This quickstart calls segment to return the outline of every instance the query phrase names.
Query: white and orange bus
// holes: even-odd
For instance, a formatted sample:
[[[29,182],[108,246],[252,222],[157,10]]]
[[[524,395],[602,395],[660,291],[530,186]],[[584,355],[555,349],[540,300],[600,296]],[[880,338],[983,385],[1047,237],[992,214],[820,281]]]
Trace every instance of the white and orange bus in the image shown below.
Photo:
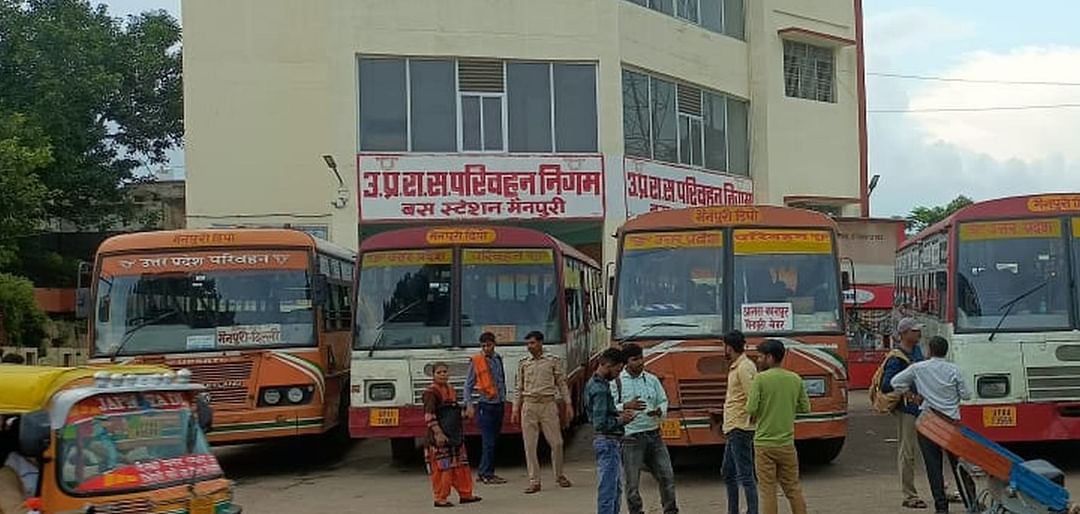
[[[622,342],[635,342],[645,347],[646,368],[661,379],[671,403],[660,430],[669,447],[721,444],[724,440],[720,431],[729,365],[720,338],[732,328],[744,331],[750,351],[767,337],[783,342],[789,351],[783,366],[803,376],[813,412],[797,417],[796,436],[801,454],[810,461],[829,462],[842,450],[847,430],[846,339],[843,320],[836,223],[824,215],[806,210],[769,206],[691,208],[653,212],[630,219],[620,228],[614,294],[613,339]]]
[[[215,415],[211,443],[232,443],[277,437],[322,434],[341,424],[347,408],[351,299],[355,253],[299,231],[284,229],[225,229],[148,232],[111,237],[99,247],[94,268],[96,278],[90,293],[89,347],[91,362],[115,361],[163,364],[192,371],[192,380],[207,386]]]
[[[910,300],[911,307],[925,324],[924,339],[938,334],[950,340],[949,358],[960,367],[974,397],[961,406],[962,423],[992,440],[1002,442],[1064,441],[1080,439],[1080,294],[1077,285],[1080,274],[1080,193],[1009,197],[976,203],[963,209],[905,242],[897,252],[897,293]]]
[[[426,433],[420,395],[431,382],[431,365],[439,360],[450,364],[451,382],[461,395],[471,355],[480,350],[478,340],[483,331],[495,333],[506,372],[508,402],[512,402],[518,362],[528,353],[523,338],[533,330],[545,333],[545,352],[560,357],[577,413],[581,414],[581,399],[591,355],[607,345],[601,269],[592,259],[572,247],[539,231],[505,226],[470,226],[466,227],[410,228],[387,231],[367,238],[361,244],[357,276],[356,327],[352,368],[350,431],[354,438],[389,438],[394,455],[402,458],[414,449],[414,439]],[[520,426],[509,423],[511,409],[507,407],[503,433],[520,433]],[[472,422],[466,424],[466,434],[480,433]]]

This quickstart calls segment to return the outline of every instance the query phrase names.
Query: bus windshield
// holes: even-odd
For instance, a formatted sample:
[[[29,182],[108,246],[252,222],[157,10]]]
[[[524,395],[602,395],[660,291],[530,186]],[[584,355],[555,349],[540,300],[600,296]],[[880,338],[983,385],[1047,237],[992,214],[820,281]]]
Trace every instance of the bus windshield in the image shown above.
[[[723,332],[723,234],[719,231],[687,231],[683,232],[655,232],[627,234],[624,238],[619,273],[617,318],[615,326],[615,338],[637,338],[715,336]]]
[[[840,300],[836,260],[832,248],[831,232],[819,230],[775,230],[755,229],[734,231],[734,282],[736,327],[751,333],[809,332],[832,332],[840,330]]]
[[[493,332],[499,344],[523,343],[525,335],[532,331],[540,331],[545,334],[545,343],[560,342],[561,334],[557,278],[553,252],[549,249],[465,249],[462,253],[462,344],[466,346],[479,346],[479,336],[484,332]]]
[[[433,249],[429,250],[403,250],[368,252],[363,255],[359,280],[356,319],[357,331],[356,348],[367,349],[377,346],[381,348],[437,348],[451,346],[452,249]]]
[[[167,257],[140,260],[166,262],[162,269],[141,270],[135,275],[129,267],[118,273],[115,268],[141,259],[122,260],[120,264],[106,260],[97,287],[94,352],[96,356],[127,355],[245,349],[291,346],[310,346],[315,344],[315,320],[307,268],[308,257],[301,252],[293,252],[290,269],[243,269],[236,266],[221,266],[217,270],[204,262],[193,271],[185,270],[197,257]],[[172,260],[181,264],[173,267]]]
[[[1053,330],[1069,328],[1070,322],[1069,273],[1061,221],[1054,219],[964,223],[960,225],[957,268],[957,327],[962,330],[991,331],[1001,322],[1002,330]]]
[[[221,476],[222,472],[190,409],[167,404],[162,411],[148,406],[147,400],[160,403],[183,402],[183,396],[177,393],[147,393],[100,396],[85,400],[75,407],[65,427],[58,432],[58,462],[60,483],[65,490],[80,494],[117,494],[122,492],[165,487],[181,483]]]

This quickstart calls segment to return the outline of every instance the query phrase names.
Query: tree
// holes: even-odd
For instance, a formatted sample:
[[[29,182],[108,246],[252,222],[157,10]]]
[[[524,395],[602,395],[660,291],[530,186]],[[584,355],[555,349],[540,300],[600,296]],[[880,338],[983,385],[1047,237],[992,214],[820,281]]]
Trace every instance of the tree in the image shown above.
[[[40,130],[29,123],[25,116],[0,113],[0,267],[14,260],[19,238],[35,230],[35,221],[39,219],[44,211],[42,207],[48,197],[46,188],[35,173],[52,162],[51,149]]]
[[[947,218],[954,213],[965,207],[974,203],[968,196],[960,195],[945,205],[941,205],[932,207],[920,206],[913,209],[906,218],[906,227],[909,232],[918,232],[927,228]]]
[[[36,127],[51,147],[51,158],[33,172],[48,194],[37,220],[66,220],[80,228],[103,227],[132,218],[134,207],[122,186],[137,179],[133,172],[140,166],[166,162],[166,151],[180,144],[183,135],[180,39],[179,22],[163,11],[149,12],[123,20],[110,17],[102,4],[93,8],[88,0],[0,0],[0,112],[20,113],[26,127]]]
[[[47,322],[47,318],[34,299],[33,286],[28,280],[8,274],[0,274],[0,329],[6,334],[9,344],[18,347],[26,346],[35,348],[39,347],[45,336],[45,326]]]

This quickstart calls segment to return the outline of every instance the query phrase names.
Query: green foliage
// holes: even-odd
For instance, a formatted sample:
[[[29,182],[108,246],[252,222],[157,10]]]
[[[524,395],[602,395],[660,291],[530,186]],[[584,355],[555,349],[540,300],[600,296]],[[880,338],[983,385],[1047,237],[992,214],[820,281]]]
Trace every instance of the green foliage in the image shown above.
[[[932,207],[920,206],[913,209],[906,218],[906,226],[908,231],[917,233],[947,218],[957,211],[974,203],[971,199],[963,195],[961,195],[945,205],[941,205]]]
[[[24,346],[38,348],[45,336],[46,316],[35,302],[33,291],[33,285],[28,280],[8,274],[0,274],[0,327],[6,332],[7,338],[11,345],[19,347]]]
[[[33,125],[22,115],[0,113],[0,266],[10,263],[14,258],[19,238],[35,230],[35,222],[40,219],[47,196],[47,189],[41,182],[36,173],[52,162],[51,149],[39,128]]]
[[[51,158],[33,172],[49,194],[36,221],[52,219],[66,220],[81,228],[99,228],[130,219],[134,211],[132,202],[121,186],[136,179],[133,173],[139,166],[166,162],[165,151],[180,144],[183,135],[180,37],[179,22],[163,11],[145,13],[122,20],[110,17],[103,5],[92,6],[88,0],[0,0],[0,113],[20,113],[27,120],[22,127],[36,127],[51,147]]]

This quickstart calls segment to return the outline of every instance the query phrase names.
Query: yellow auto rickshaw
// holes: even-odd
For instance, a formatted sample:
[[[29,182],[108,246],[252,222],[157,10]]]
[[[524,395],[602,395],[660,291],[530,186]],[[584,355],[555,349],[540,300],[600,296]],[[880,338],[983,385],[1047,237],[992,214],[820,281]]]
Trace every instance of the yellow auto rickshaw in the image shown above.
[[[190,374],[184,369],[174,373],[167,368],[154,366],[121,366],[68,368],[0,365],[0,514],[42,513],[47,514],[132,513],[239,514],[242,510],[233,503],[233,484],[226,479],[206,440],[205,431],[211,422],[211,413],[203,386],[190,383]]]

